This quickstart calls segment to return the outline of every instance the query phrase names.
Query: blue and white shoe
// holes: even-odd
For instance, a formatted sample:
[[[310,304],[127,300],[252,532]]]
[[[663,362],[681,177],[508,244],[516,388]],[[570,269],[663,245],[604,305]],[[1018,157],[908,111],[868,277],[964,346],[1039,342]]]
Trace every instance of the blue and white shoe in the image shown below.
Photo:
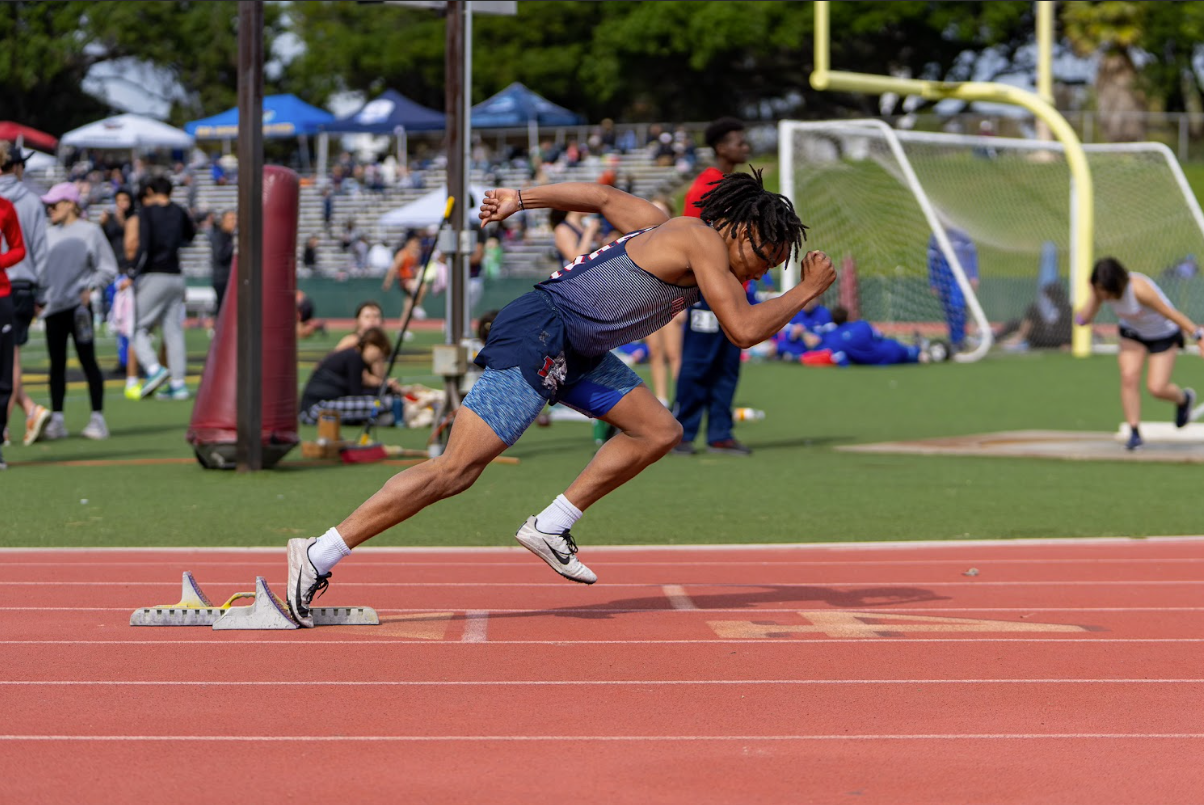
[[[159,388],[169,377],[169,373],[166,368],[160,367],[157,371],[148,377],[145,383],[141,386],[140,393],[140,397],[144,399],[149,396]]]
[[[530,516],[516,534],[517,542],[542,559],[556,572],[572,581],[592,585],[597,579],[596,574],[578,560],[576,556],[578,549],[569,531],[558,535],[542,532],[537,527],[535,516]]]

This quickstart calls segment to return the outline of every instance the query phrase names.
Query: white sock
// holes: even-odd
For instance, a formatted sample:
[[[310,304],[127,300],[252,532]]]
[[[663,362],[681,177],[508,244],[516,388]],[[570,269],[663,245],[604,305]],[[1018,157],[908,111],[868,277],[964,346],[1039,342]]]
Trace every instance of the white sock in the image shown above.
[[[350,554],[351,550],[346,544],[336,528],[332,527],[321,536],[317,540],[308,550],[309,559],[313,564],[319,575],[325,575],[339,561]]]
[[[135,388],[139,386],[139,380],[137,377],[133,377],[127,376],[126,381],[126,388]]]
[[[56,424],[60,425],[64,424],[63,413],[61,412],[52,412],[50,422]]]
[[[569,530],[584,514],[579,510],[561,494],[542,512],[536,518],[536,526],[539,531],[548,534],[561,534]]]
[[[104,417],[102,412],[98,411],[93,411],[91,415],[91,421],[95,423],[104,423]]]
[[[159,372],[163,367],[157,363],[152,366],[147,368],[147,376],[148,378],[152,377]]]

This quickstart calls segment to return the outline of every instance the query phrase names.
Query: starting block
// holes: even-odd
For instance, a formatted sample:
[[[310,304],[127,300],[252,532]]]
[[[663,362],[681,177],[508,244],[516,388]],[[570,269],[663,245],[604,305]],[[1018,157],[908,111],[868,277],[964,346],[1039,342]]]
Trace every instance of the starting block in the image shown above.
[[[196,582],[191,572],[184,571],[180,603],[141,608],[131,613],[130,626],[210,626],[215,630],[268,630],[299,629],[299,625],[292,617],[285,603],[271,591],[263,577],[256,577],[255,593],[236,593],[220,606],[214,606]],[[315,626],[341,625],[379,625],[379,619],[375,610],[369,607],[312,607],[312,611]],[[250,605],[234,607],[234,602],[244,598],[254,599]]]

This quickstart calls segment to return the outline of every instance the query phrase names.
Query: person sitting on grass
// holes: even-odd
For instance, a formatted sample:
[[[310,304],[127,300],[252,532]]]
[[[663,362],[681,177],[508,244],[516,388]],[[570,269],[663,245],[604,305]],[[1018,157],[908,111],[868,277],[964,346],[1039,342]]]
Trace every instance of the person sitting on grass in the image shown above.
[[[330,353],[315,368],[304,388],[300,403],[300,421],[305,424],[315,424],[321,411],[333,410],[340,412],[342,424],[362,424],[374,415],[380,387],[380,377],[373,374],[370,368],[376,363],[386,361],[391,352],[391,345],[383,330],[373,327],[362,333],[354,347]],[[396,380],[387,379],[387,390],[400,395],[401,389]],[[391,409],[393,399],[386,394],[382,402],[384,408]]]
[[[516,441],[551,401],[616,426],[620,432],[601,446],[582,473],[548,507],[522,524],[515,538],[559,574],[572,581],[593,584],[598,577],[576,557],[577,547],[570,530],[586,509],[670,452],[681,440],[683,428],[633,371],[610,352],[614,347],[648,336],[704,295],[726,335],[742,348],[761,342],[783,327],[808,301],[823,293],[836,277],[830,258],[821,252],[810,251],[802,259],[802,282],[778,297],[750,306],[742,283],[760,277],[800,248],[805,229],[788,198],[765,190],[759,172],[726,175],[703,197],[701,217],[670,218],[649,202],[609,186],[589,182],[487,191],[480,213],[481,221],[494,224],[527,209],[554,208],[601,214],[624,236],[574,261],[501,310],[475,363],[485,368],[459,409],[442,455],[400,472],[338,525],[318,537],[288,541],[288,607],[301,626],[313,627],[311,604],[315,595],[327,587],[332,567],[358,545],[437,502],[469,489],[488,465]]]
[[[309,338],[315,334],[326,335],[326,325],[324,320],[314,318],[315,311],[312,299],[303,291],[298,288],[295,295],[297,318],[297,339]]]
[[[362,334],[371,328],[383,328],[383,311],[379,303],[370,300],[361,303],[357,308],[355,314],[356,330],[342,337],[331,352],[336,352],[356,347]],[[378,387],[383,380],[386,369],[387,353],[369,366],[370,378],[366,378],[368,385]]]

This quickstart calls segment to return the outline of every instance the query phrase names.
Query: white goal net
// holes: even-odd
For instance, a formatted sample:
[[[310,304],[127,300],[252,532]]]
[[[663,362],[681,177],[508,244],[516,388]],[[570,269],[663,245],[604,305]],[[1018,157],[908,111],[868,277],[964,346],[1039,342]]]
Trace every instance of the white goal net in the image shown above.
[[[893,130],[880,121],[783,122],[779,130],[783,192],[790,197],[810,230],[808,246],[829,253],[842,276],[825,301],[852,307],[852,312],[895,334],[916,332],[957,342],[965,319],[961,360],[975,360],[988,352],[992,331],[1023,318],[1044,287],[1055,286],[1068,298],[1072,226],[1070,173],[1061,144],[1042,141]],[[1194,278],[1196,258],[1204,259],[1204,217],[1171,151],[1159,143],[1084,146],[1094,183],[1094,257],[1114,256],[1130,269],[1155,277],[1177,307],[1204,318],[1204,278]]]

